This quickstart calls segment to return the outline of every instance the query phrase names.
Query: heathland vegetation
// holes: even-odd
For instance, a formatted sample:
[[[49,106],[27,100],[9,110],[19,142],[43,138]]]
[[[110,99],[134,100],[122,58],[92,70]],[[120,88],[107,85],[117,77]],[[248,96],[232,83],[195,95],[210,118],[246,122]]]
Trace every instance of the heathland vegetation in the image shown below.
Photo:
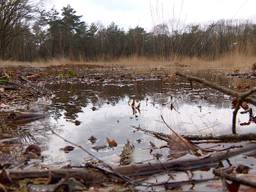
[[[92,23],[90,24],[83,21],[81,16],[70,6],[63,7],[60,13],[56,9],[46,10],[34,5],[29,0],[1,1],[0,8],[0,60],[32,61],[65,58],[75,60],[110,60],[136,56],[136,57],[159,58],[169,59],[174,57],[195,57],[211,59],[217,59],[225,55],[232,53],[236,53],[250,55],[256,55],[256,24],[249,22],[220,21],[207,25],[189,25],[180,29],[174,30],[169,28],[167,24],[160,24],[155,26],[151,31],[147,31],[143,28],[139,26],[125,30],[121,28],[115,23],[105,26],[101,24]]]

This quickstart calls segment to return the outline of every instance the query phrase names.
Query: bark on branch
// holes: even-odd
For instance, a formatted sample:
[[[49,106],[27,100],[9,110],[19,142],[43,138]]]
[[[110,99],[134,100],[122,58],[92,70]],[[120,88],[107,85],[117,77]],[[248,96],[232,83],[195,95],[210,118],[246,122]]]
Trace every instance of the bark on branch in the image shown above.
[[[187,79],[191,81],[194,81],[202,84],[211,88],[219,91],[225,94],[236,97],[241,97],[242,95],[245,99],[243,100],[245,101],[252,104],[256,106],[256,99],[255,99],[251,97],[247,97],[256,91],[256,88],[254,88],[251,90],[245,93],[238,92],[233,90],[216,84],[211,82],[194,76],[188,75],[183,74],[179,72],[176,72],[176,75]]]
[[[196,170],[214,167],[218,166],[219,162],[244,153],[250,152],[256,149],[256,144],[251,144],[240,149],[236,149],[224,152],[217,152],[207,156],[203,158],[197,158],[189,159],[175,160],[167,162],[159,163],[151,163],[139,165],[132,165],[113,168],[113,171],[128,177],[135,176],[135,177],[140,176],[148,176],[167,171],[165,170],[172,171],[181,171]],[[80,178],[90,183],[101,182],[106,179],[106,175],[101,172],[97,172],[97,171],[85,168],[78,168],[74,169],[68,169],[46,170],[25,170],[17,171],[11,170],[7,171],[8,177],[12,180],[21,180],[31,178],[29,179],[38,178],[48,178],[50,174],[55,177],[67,177],[67,176],[76,178]]]
[[[250,95],[256,92],[256,87],[255,87],[248,91],[244,93],[238,92],[222,86],[216,84],[206,80],[196,77],[188,75],[183,74],[179,72],[176,72],[176,75],[188,79],[188,80],[197,82],[202,84],[211,88],[232,96],[236,97],[238,99],[238,103],[233,113],[232,126],[232,133],[234,134],[238,133],[236,131],[236,119],[239,108],[243,101],[245,101],[252,104],[256,106],[256,99],[252,97],[250,97]]]
[[[233,135],[235,134],[228,135],[214,136],[211,135],[207,136],[194,135],[190,135],[182,136],[185,138],[192,141],[197,141],[208,140],[212,140],[222,142],[234,142],[249,141],[256,140],[256,134],[250,133],[250,134]]]

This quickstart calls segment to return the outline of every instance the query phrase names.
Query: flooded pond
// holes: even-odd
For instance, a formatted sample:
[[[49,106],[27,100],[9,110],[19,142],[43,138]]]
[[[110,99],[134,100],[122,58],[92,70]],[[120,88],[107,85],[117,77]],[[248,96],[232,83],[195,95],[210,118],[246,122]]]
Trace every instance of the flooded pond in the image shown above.
[[[42,145],[44,158],[45,163],[56,163],[71,162],[72,165],[78,165],[85,162],[89,157],[81,150],[77,148],[69,153],[65,153],[61,148],[69,145],[50,131],[52,129],[63,137],[83,147],[110,164],[119,165],[120,155],[124,146],[128,140],[135,146],[133,162],[137,163],[151,161],[157,161],[155,157],[159,154],[165,154],[160,159],[167,159],[169,154],[167,149],[161,149],[150,151],[153,145],[159,147],[165,143],[143,133],[136,131],[133,126],[164,133],[169,133],[169,129],[164,124],[161,118],[161,114],[168,124],[178,133],[188,135],[231,134],[231,129],[232,115],[231,102],[232,98],[217,91],[181,80],[177,81],[153,79],[136,79],[138,80],[112,81],[103,80],[97,83],[90,82],[86,82],[82,84],[71,84],[65,83],[49,85],[49,89],[53,91],[54,95],[52,102],[47,108],[48,118],[28,124],[25,128],[31,132],[36,141]],[[242,127],[238,126],[238,133],[255,132],[255,126],[251,125]],[[111,148],[107,147],[107,138],[115,140],[118,147]],[[240,115],[238,117],[238,122],[244,122],[248,121],[248,114]]]

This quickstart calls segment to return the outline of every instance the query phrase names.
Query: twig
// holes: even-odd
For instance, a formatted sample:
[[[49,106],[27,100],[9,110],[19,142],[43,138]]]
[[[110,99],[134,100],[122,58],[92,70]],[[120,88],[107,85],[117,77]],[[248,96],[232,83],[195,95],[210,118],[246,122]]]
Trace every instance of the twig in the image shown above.
[[[240,107],[246,98],[255,92],[256,92],[256,87],[255,87],[250,90],[244,93],[242,93],[239,95],[237,104],[234,111],[233,110],[232,126],[232,130],[233,134],[237,134],[236,131],[236,122],[237,114],[240,108]]]
[[[68,140],[54,131],[55,130],[50,129],[52,133],[64,141],[78,148],[79,148],[86,153],[92,157],[97,160],[110,170],[111,171],[104,170],[110,174],[114,175],[119,178],[132,185],[133,185],[133,183],[130,179],[130,178],[114,171],[114,169],[108,164],[98,157],[94,155],[94,154],[87,150],[83,147],[82,146]]]
[[[218,141],[219,143],[224,142],[222,143],[229,142],[236,142],[247,141],[251,141],[256,140],[256,134],[252,133],[248,133],[250,134],[232,135],[234,134],[224,135],[217,136],[209,135],[204,136],[198,135],[184,135],[183,137],[193,141],[205,141],[209,140],[214,141]]]
[[[210,181],[219,180],[219,178],[215,177],[213,178],[203,179],[197,180],[195,179],[182,181],[172,182],[165,182],[156,184],[152,184],[150,185],[155,187],[160,186],[164,186],[166,190],[167,189],[172,189],[180,187],[184,185],[192,184],[192,185],[200,183],[208,182]]]

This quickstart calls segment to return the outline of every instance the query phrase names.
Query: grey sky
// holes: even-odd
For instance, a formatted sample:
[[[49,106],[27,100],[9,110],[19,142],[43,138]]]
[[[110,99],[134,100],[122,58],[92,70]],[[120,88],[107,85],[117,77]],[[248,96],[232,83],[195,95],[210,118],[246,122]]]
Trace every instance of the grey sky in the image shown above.
[[[84,20],[88,23],[95,22],[100,22],[105,25],[109,24],[113,21],[125,29],[139,25],[150,31],[154,25],[164,22],[169,24],[169,26],[174,27],[181,25],[183,23],[204,23],[214,21],[221,19],[243,19],[256,20],[256,0],[72,0],[74,1],[66,0],[51,0],[52,6],[53,4],[58,10],[69,3],[79,14],[84,16]]]

